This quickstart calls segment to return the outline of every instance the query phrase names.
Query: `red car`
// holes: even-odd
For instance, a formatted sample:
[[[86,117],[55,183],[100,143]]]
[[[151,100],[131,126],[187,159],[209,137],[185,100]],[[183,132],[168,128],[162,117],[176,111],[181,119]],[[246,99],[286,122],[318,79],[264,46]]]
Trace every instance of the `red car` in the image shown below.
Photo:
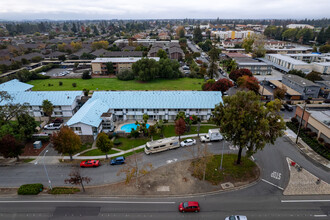
[[[89,160],[87,161],[83,161],[80,163],[80,167],[84,168],[87,167],[97,167],[101,165],[99,160]]]
[[[188,202],[183,202],[179,204],[179,211],[182,212],[198,212],[200,211],[200,207],[198,202],[194,201],[186,201]]]

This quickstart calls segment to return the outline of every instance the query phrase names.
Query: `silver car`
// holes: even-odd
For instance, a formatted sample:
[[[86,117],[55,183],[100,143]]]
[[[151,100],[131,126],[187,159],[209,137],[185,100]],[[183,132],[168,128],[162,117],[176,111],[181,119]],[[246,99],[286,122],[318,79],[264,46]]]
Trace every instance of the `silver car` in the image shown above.
[[[226,220],[247,220],[247,217],[242,215],[231,215],[233,216],[229,216],[224,219]]]
[[[190,146],[196,144],[196,140],[194,139],[187,139],[185,140],[180,143],[181,147],[188,146]]]

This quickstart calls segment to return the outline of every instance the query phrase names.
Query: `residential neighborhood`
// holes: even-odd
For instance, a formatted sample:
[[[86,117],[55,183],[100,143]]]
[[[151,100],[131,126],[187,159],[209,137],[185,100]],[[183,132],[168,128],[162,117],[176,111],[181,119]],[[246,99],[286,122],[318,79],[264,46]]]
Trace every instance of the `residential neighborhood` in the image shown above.
[[[330,33],[329,3],[321,0],[309,1],[281,1],[269,3],[265,1],[238,0],[228,3],[209,0],[199,3],[192,1],[169,2],[144,1],[108,2],[78,2],[74,0],[52,2],[45,0],[29,4],[24,1],[0,4],[0,219],[227,219],[232,220],[261,219],[328,219],[330,215]],[[292,11],[298,4],[303,6]]]

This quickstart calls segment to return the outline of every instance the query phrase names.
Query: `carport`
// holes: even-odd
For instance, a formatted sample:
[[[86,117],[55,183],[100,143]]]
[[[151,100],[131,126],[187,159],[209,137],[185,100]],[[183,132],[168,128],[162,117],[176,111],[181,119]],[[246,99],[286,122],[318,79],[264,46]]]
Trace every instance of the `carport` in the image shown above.
[[[281,82],[277,80],[269,80],[270,83],[274,85],[278,88],[286,88],[286,93],[290,98],[292,100],[300,100],[301,98],[301,93],[300,93],[297,91],[287,86]]]

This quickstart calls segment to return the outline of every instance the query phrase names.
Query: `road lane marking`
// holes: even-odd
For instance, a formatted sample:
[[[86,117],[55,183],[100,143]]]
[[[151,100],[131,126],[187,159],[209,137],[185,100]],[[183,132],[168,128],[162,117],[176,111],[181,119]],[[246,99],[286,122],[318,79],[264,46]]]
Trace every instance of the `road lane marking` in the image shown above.
[[[327,215],[314,215],[314,217],[327,217]]]
[[[0,201],[0,203],[102,203],[121,204],[174,204],[177,202],[150,202],[126,201],[71,201],[65,200],[61,201],[59,200],[55,201],[47,200],[36,200],[38,201],[32,200],[28,201],[28,200],[26,201]]]
[[[281,178],[281,173],[274,171],[271,173],[271,177],[275,179],[280,180]]]
[[[309,203],[318,202],[330,202],[330,200],[281,200],[282,203],[306,203],[311,202]]]
[[[260,179],[263,181],[275,187],[276,187],[281,190],[285,190],[283,188],[272,183],[264,179]]]

